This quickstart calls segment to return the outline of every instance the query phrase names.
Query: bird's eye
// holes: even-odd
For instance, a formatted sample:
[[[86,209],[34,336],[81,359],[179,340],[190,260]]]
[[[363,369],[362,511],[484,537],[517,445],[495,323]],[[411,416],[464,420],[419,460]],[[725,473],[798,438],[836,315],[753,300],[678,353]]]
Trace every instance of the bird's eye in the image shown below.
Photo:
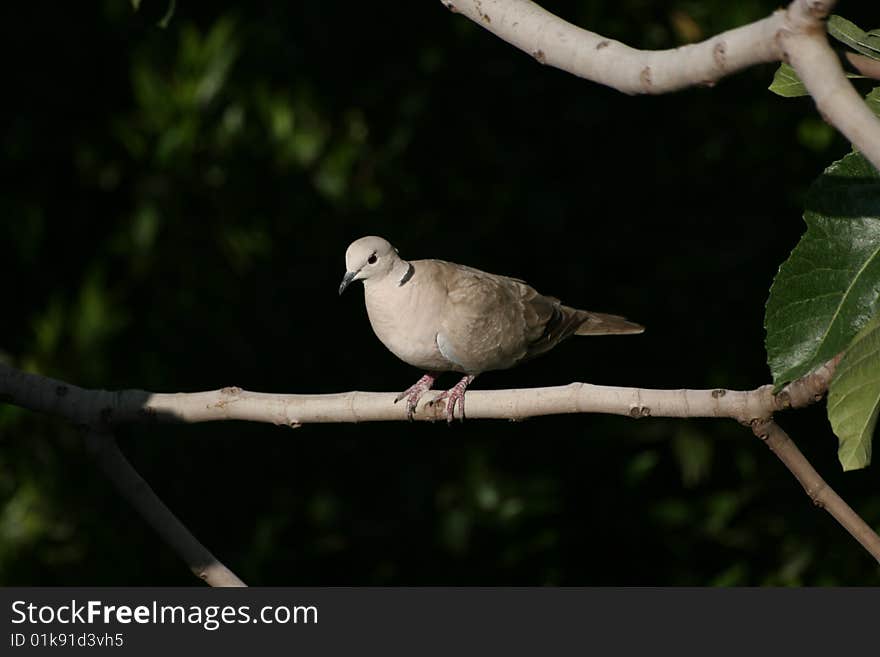
[[[374,252],[367,260],[368,264],[375,264],[377,260],[377,256]]]

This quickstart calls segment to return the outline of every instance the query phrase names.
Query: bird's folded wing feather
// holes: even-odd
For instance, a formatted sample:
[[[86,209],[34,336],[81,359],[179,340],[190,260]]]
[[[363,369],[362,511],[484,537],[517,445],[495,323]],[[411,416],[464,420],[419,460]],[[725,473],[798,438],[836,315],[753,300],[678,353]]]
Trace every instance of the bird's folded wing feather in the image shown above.
[[[445,356],[458,365],[463,371],[478,372],[511,367],[522,361],[542,354],[573,334],[588,335],[641,332],[643,328],[618,316],[580,310],[563,305],[557,298],[542,295],[521,280],[489,273],[461,265],[437,260],[421,261],[421,266],[433,284],[445,287],[446,306],[436,311],[441,313],[441,334],[437,337]]]
[[[475,371],[506,368],[549,349],[577,328],[577,320],[560,310],[561,306],[557,299],[541,295],[521,280],[488,273],[468,267],[440,261],[433,261],[437,277],[447,288],[447,307],[444,312],[443,335],[445,345],[464,368]],[[552,330],[548,336],[548,324]]]

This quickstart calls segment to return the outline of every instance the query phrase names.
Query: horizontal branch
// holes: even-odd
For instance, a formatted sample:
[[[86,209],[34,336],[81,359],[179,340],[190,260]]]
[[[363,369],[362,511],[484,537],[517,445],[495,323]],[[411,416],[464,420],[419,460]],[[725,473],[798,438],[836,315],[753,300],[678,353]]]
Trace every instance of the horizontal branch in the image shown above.
[[[407,419],[405,405],[393,403],[397,393],[350,392],[333,394],[279,394],[252,392],[233,387],[205,392],[164,394],[138,390],[110,391],[85,389],[60,381],[0,365],[0,399],[29,409],[63,416],[82,426],[106,426],[126,422],[199,422],[229,420],[255,421],[295,427],[309,423],[400,421]],[[563,386],[504,390],[468,390],[466,400],[469,418],[518,420],[545,415],[583,413],[603,413],[639,418],[650,417],[700,417],[733,418],[745,424],[768,417],[775,411],[792,406],[803,406],[824,394],[834,363],[829,364],[774,396],[770,385],[747,391],[720,389],[692,390],[670,390],[604,386],[578,383]],[[431,421],[445,419],[445,407],[431,403],[438,393],[432,392],[425,395],[413,419]]]
[[[844,134],[876,167],[880,168],[880,122],[846,78],[838,58],[828,44],[824,22],[836,2],[832,0],[793,0],[787,7],[757,21],[719,34],[704,41],[666,50],[640,50],[569,23],[528,0],[441,0],[448,9],[462,14],[490,32],[534,57],[537,61],[629,94],[662,94],[697,85],[711,86],[723,77],[758,64],[784,60],[791,64],[815,101],[822,116]]]
[[[59,415],[89,429],[90,444],[104,470],[130,501],[200,577],[214,585],[241,586],[243,582],[210,554],[165,506],[125,458],[107,432],[111,425],[126,422],[198,422],[222,420],[246,420],[298,427],[306,423],[351,422],[407,419],[405,406],[394,404],[395,393],[355,392],[319,395],[253,393],[233,386],[209,392],[166,394],[134,390],[116,391],[90,390],[0,364],[0,402],[9,402],[28,409]],[[579,383],[559,387],[467,392],[468,417],[517,420],[532,416],[571,413],[606,413],[631,417],[732,418],[752,427],[802,483],[813,501],[825,507],[876,559],[880,553],[880,537],[829,488],[772,418],[774,411],[807,406],[825,395],[838,363],[840,355],[775,394],[770,384],[748,391],[724,390],[663,390],[601,386]],[[443,420],[444,406],[431,403],[438,393],[431,393],[415,413],[415,420]]]
[[[466,393],[468,418],[520,420],[535,416],[581,413],[602,413],[634,417],[717,417],[738,418],[745,422],[766,416],[774,405],[771,385],[754,391],[706,390],[662,390],[600,386],[583,383],[573,383],[565,386],[500,390],[471,390]],[[399,393],[350,392],[324,395],[272,394],[245,391],[234,387],[202,393],[151,394],[143,406],[136,404],[120,408],[113,413],[115,420],[138,420],[145,412],[149,417],[169,421],[198,422],[218,420],[249,420],[296,426],[309,423],[385,421],[407,420],[405,405],[393,403]],[[438,393],[425,394],[413,419],[432,421],[445,419],[445,405],[432,403]]]

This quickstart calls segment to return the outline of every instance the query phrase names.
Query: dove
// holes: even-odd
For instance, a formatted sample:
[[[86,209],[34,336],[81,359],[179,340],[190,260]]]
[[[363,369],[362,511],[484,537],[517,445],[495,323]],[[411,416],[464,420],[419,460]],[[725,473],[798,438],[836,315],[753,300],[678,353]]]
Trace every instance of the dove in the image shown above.
[[[345,253],[346,272],[339,287],[340,296],[353,281],[362,281],[366,308],[373,331],[386,348],[403,361],[426,372],[417,382],[399,395],[394,401],[407,400],[406,415],[411,421],[419,401],[442,372],[456,372],[465,375],[456,385],[435,398],[434,403],[446,402],[446,420],[452,423],[457,407],[462,422],[465,418],[464,393],[476,377],[483,372],[510,368],[546,352],[573,335],[639,334],[645,327],[619,316],[581,310],[563,305],[558,299],[540,294],[522,280],[488,273],[471,267],[434,259],[405,261],[387,240],[375,235],[354,240]]]

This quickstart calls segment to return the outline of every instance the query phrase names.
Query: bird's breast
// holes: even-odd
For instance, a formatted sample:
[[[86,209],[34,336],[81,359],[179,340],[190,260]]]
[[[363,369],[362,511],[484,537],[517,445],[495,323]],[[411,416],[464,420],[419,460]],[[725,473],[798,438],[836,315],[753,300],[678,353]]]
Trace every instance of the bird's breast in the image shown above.
[[[364,284],[365,302],[369,319],[375,334],[384,345],[401,360],[416,367],[428,370],[447,370],[452,368],[437,347],[436,336],[440,329],[440,310],[442,302],[431,290],[420,289],[415,286],[388,285],[381,283],[376,285]]]

